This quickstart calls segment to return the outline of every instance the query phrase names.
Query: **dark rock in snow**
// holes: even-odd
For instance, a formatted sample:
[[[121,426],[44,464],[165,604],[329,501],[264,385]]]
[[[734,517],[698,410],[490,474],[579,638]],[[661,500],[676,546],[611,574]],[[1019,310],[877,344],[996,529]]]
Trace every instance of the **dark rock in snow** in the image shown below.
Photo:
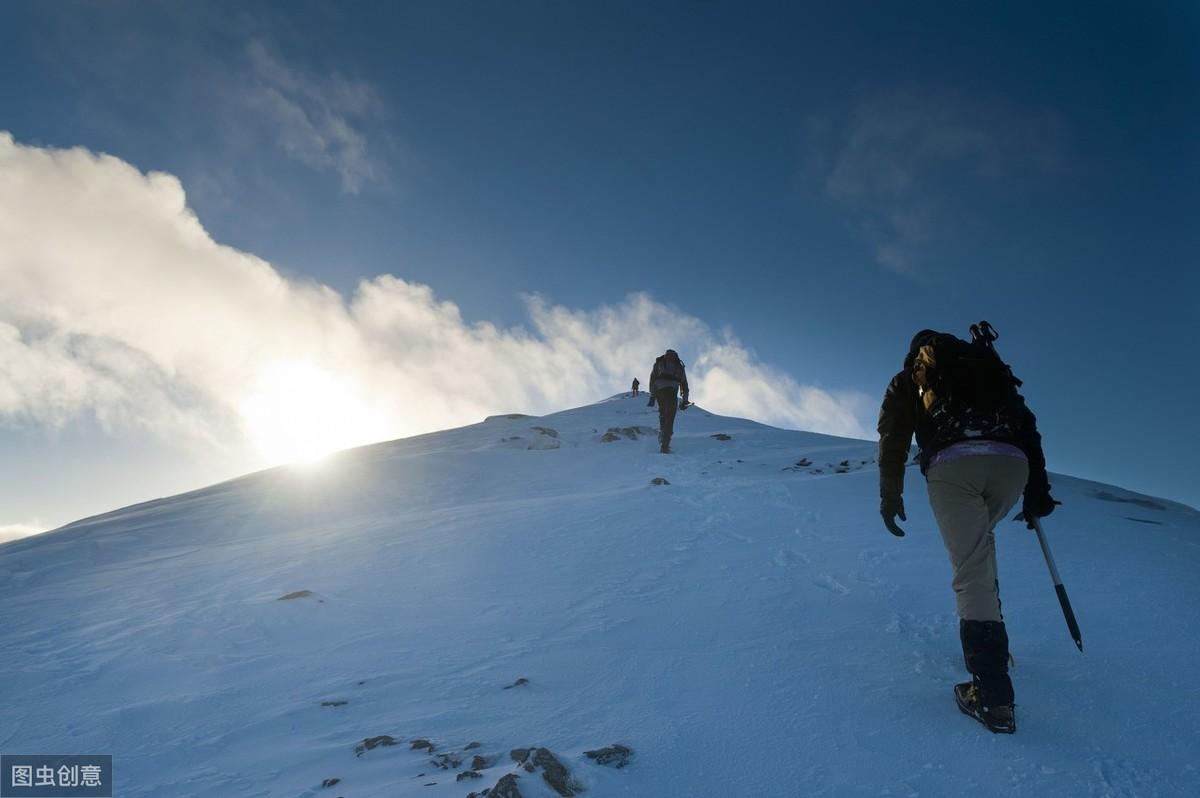
[[[491,790],[484,793],[489,798],[523,798],[518,788],[517,783],[518,776],[514,774],[505,774]]]
[[[510,751],[510,755],[514,762],[519,763],[517,764],[523,763],[527,760],[532,750],[529,748],[515,748]]]
[[[468,751],[482,747],[482,743],[475,741],[469,743],[464,747],[464,751]]]
[[[506,690],[511,689],[517,687],[525,686],[529,684],[529,680],[523,677],[517,679],[514,683],[503,688]]]
[[[1163,505],[1148,498],[1133,498],[1121,497],[1104,490],[1097,490],[1091,494],[1094,498],[1105,501],[1132,504],[1146,509],[1161,510],[1168,509]]]
[[[713,435],[709,436],[720,441],[728,441],[732,439],[730,435],[723,433],[718,433]]]
[[[627,765],[633,753],[632,749],[619,744],[614,744],[605,748],[584,752],[584,755],[593,760],[599,765],[612,766],[619,769]]]
[[[651,485],[670,485],[671,483],[666,479],[662,477],[656,477],[651,480]]]
[[[332,787],[340,783],[340,778],[331,778],[323,780],[321,786],[323,789]]]
[[[532,426],[531,429],[549,437],[556,438],[560,437],[558,431],[553,429],[539,426]]]
[[[445,753],[437,755],[430,762],[440,769],[446,770],[457,769],[462,763],[462,759],[457,755],[453,753]]]
[[[538,767],[542,768],[544,781],[561,796],[565,798],[573,796],[582,791],[581,787],[571,779],[569,771],[547,748],[538,748],[533,751],[532,764]]]
[[[312,592],[308,590],[302,590],[298,591],[292,592],[279,597],[277,600],[282,601],[293,600],[308,597],[312,595]]]
[[[489,758],[479,755],[475,755],[472,761],[471,768],[473,770],[481,770],[486,769],[491,766],[492,762]]]
[[[420,738],[419,738],[412,741],[410,748],[410,750],[425,750],[431,753],[435,750],[435,746],[430,741]]]
[[[388,735],[375,736],[377,737],[366,738],[363,742],[356,746],[356,755],[360,756],[364,753],[378,747],[386,747],[398,745],[399,741]]]
[[[614,442],[622,439],[637,440],[639,437],[652,435],[657,437],[658,431],[656,428],[652,428],[640,426],[634,426],[630,427],[616,427],[610,428],[605,432],[601,438],[601,442]]]
[[[333,700],[329,701],[322,701],[320,705],[323,707],[337,707],[346,705],[348,702],[344,700]]]
[[[459,782],[467,780],[484,778],[482,774],[473,770],[467,770],[457,774],[456,779]]]

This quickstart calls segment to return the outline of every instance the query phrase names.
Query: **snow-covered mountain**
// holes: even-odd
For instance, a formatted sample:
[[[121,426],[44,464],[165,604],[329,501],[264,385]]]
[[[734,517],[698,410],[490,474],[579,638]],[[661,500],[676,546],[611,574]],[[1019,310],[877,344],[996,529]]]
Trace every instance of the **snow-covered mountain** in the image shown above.
[[[499,416],[472,426],[343,452],[317,467],[280,468],[72,524],[55,532],[0,546],[0,752],[113,754],[119,796],[462,797],[474,791],[550,797],[558,761],[561,790],[599,796],[1200,795],[1200,693],[1192,670],[1200,659],[1200,513],[1183,506],[1068,477],[1051,476],[1061,506],[1045,526],[1084,633],[1082,656],[1068,636],[1036,539],[1019,523],[1004,523],[999,535],[1002,594],[1014,652],[1019,728],[1015,736],[992,735],[956,710],[950,686],[964,677],[947,561],[915,469],[908,475],[908,538],[894,539],[879,522],[874,443],[776,429],[691,408],[679,416],[673,455],[657,453],[654,410],[625,396],[544,417]],[[625,767],[599,763],[585,754],[616,743],[633,750]],[[514,762],[515,748],[543,749]]]

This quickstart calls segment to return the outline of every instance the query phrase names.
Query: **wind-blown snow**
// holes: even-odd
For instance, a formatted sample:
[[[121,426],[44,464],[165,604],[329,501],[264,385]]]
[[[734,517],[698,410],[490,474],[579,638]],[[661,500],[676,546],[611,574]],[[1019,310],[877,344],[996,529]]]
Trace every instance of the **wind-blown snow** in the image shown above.
[[[344,452],[317,469],[282,468],[80,522],[54,532],[0,546],[0,751],[7,753],[112,753],[119,796],[466,796],[515,771],[523,796],[553,795],[546,783],[510,760],[510,748],[544,745],[591,795],[671,796],[930,795],[1200,795],[1196,765],[1200,599],[1200,515],[1189,508],[1066,477],[1051,477],[1062,506],[1045,525],[1084,635],[1084,655],[1070,642],[1035,538],[1016,522],[998,530],[1002,592],[1015,660],[1019,730],[1013,737],[992,735],[955,708],[950,686],[964,677],[947,562],[915,469],[907,476],[908,538],[892,539],[879,521],[874,443],[776,429],[691,408],[679,416],[673,456],[657,454],[654,411],[640,399],[618,398],[541,418],[495,417],[474,426]],[[602,768],[582,754],[615,742],[635,750],[628,768]],[[409,743],[420,737],[465,762],[441,771]],[[478,781],[455,781],[477,753],[491,759]],[[402,742],[355,755],[356,744],[381,734]]]

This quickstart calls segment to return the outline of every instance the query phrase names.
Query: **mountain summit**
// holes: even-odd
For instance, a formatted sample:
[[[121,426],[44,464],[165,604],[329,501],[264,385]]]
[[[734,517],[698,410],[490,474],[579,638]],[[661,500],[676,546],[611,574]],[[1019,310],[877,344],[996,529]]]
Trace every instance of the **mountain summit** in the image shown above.
[[[527,796],[1039,795],[1200,795],[1195,749],[1200,699],[1188,665],[1200,660],[1200,513],[1181,505],[1054,474],[1051,481],[1064,506],[1045,523],[1088,646],[1082,657],[1067,634],[1035,537],[1017,522],[997,529],[1003,606],[1012,641],[1022,724],[1018,735],[998,739],[958,712],[950,688],[964,677],[948,564],[915,468],[908,473],[909,537],[895,540],[879,522],[875,443],[779,429],[690,408],[678,417],[672,455],[657,453],[655,410],[625,395],[548,416],[496,415],[476,425],[342,452],[316,467],[283,467],[81,521],[50,533],[0,546],[1,749],[3,753],[113,754],[119,796],[305,796]]]

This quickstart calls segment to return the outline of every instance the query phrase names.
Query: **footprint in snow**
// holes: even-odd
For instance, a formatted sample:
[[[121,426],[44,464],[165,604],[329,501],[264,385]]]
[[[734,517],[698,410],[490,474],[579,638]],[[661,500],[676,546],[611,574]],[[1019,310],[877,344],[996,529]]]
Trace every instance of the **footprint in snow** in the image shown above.
[[[858,556],[859,561],[868,564],[877,564],[885,562],[892,558],[892,554],[888,552],[879,550],[867,550],[860,553]]]
[[[808,555],[788,549],[781,549],[775,553],[772,559],[775,565],[782,567],[795,567],[805,565],[811,561]]]
[[[831,592],[837,595],[847,595],[852,591],[831,575],[822,573],[813,580],[815,585]]]

